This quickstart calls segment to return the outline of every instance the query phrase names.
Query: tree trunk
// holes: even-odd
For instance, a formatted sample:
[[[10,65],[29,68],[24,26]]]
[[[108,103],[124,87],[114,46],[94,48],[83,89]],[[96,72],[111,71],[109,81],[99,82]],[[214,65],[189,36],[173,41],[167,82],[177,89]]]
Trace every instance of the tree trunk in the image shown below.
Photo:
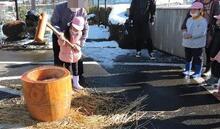
[[[55,7],[55,0],[52,0],[52,6],[54,10]]]
[[[36,10],[36,5],[35,0],[31,0],[31,10]]]

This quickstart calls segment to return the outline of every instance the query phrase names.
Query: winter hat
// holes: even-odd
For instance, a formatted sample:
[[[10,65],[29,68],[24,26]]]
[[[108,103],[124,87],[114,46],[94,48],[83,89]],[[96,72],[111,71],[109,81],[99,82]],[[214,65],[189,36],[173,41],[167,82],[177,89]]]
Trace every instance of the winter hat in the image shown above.
[[[84,25],[85,21],[83,17],[74,17],[71,22],[71,24],[75,29],[80,30],[80,31],[84,29]]]
[[[220,20],[220,14],[213,17],[216,18],[218,20]]]
[[[204,6],[203,5],[201,2],[194,2],[191,7],[190,9],[203,9]]]

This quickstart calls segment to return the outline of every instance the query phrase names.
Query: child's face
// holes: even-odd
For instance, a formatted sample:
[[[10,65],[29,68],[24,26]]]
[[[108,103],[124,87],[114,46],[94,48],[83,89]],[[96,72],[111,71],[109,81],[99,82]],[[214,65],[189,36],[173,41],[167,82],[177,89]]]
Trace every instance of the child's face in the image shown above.
[[[75,36],[79,35],[80,31],[76,29],[72,26],[70,28],[70,34]]]
[[[200,12],[200,10],[196,9],[192,9],[190,10],[191,14],[195,14]]]
[[[200,10],[198,9],[192,9],[191,8],[190,13],[192,17],[196,17],[200,15]]]

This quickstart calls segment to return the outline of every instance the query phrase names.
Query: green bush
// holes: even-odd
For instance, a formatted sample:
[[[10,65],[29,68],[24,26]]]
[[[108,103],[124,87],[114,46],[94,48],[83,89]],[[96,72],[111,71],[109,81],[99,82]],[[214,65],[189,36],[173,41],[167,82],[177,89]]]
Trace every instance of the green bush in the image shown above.
[[[90,7],[88,12],[90,13],[88,14],[95,14],[95,18],[91,19],[92,21],[89,22],[93,24],[98,24],[100,21],[100,24],[108,25],[108,18],[110,13],[112,9],[113,8],[107,7],[105,11],[105,8],[101,7],[98,9],[98,7]]]
[[[90,7],[88,11],[88,13],[93,14],[95,14],[97,12],[98,8],[99,7],[94,6],[96,7]]]
[[[18,7],[18,9],[19,19],[23,21],[25,20],[25,15],[27,14],[28,10],[29,10],[27,6],[22,6]]]
[[[108,18],[110,13],[112,9],[113,8],[108,7],[105,13],[105,8],[101,7],[100,7],[98,11],[98,7],[93,7],[89,8],[89,14],[94,14],[96,15],[95,18],[90,19],[89,22],[91,24],[98,24],[100,20],[100,24],[107,25],[109,27],[110,35],[109,39],[112,40],[121,41],[119,40],[123,39],[123,25],[116,25],[108,24]]]
[[[109,39],[111,40],[115,40],[118,41],[122,40],[124,35],[123,30],[123,25],[115,25],[111,24],[110,26],[109,24],[109,29],[110,35]]]

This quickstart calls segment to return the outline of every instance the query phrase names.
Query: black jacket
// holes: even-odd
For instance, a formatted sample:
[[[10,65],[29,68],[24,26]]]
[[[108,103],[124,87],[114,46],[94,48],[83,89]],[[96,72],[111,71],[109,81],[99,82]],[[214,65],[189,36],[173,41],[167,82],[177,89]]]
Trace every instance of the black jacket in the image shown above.
[[[219,26],[215,26],[213,37],[211,48],[210,55],[210,57],[214,58],[220,50],[220,27]]]
[[[155,14],[156,9],[156,5],[155,0],[132,0],[129,13],[129,19],[134,20],[143,20],[153,22]]]

